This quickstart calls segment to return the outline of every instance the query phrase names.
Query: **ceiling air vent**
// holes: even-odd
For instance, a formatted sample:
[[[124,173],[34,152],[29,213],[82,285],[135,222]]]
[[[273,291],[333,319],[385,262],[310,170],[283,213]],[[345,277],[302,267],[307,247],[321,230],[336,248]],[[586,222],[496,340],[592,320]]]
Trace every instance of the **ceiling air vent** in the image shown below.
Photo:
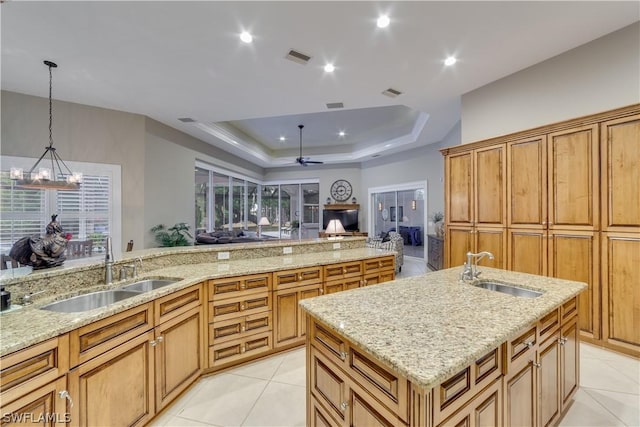
[[[333,103],[327,103],[326,106],[329,109],[333,109],[344,108],[344,104],[341,102],[337,102]]]
[[[389,97],[394,98],[402,94],[403,93],[393,88],[389,88],[382,92],[382,94]]]
[[[189,117],[185,118],[178,118],[178,120],[184,123],[191,123],[195,122],[195,120],[191,118],[187,118]]]
[[[300,52],[296,51],[292,49],[288,53],[285,57],[285,58],[297,63],[304,65],[308,63],[311,58],[311,56],[309,56]]]

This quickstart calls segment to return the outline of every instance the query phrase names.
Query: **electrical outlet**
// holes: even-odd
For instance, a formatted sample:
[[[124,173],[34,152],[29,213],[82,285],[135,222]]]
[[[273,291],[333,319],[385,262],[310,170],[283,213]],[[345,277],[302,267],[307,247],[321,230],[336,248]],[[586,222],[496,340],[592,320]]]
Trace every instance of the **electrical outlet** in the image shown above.
[[[341,244],[339,243],[333,243],[333,249],[339,249],[341,248]]]
[[[292,254],[292,247],[283,247],[283,254]]]
[[[218,260],[228,260],[230,257],[230,253],[228,252],[218,252]]]

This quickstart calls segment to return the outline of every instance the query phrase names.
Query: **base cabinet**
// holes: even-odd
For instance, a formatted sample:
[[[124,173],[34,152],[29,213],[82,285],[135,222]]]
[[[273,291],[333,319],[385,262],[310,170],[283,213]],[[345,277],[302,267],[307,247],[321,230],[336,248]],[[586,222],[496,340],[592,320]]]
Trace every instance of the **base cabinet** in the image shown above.
[[[68,375],[69,391],[74,400],[74,404],[71,408],[71,426],[96,426],[100,425],[119,426],[132,426],[143,425],[149,421],[154,414],[154,397],[155,383],[154,366],[155,352],[151,344],[154,338],[153,331],[149,331],[71,370]]]
[[[63,376],[52,382],[2,407],[2,426],[16,426],[35,425],[57,427],[65,426],[71,420],[68,411],[67,401],[65,397],[61,397],[61,392],[65,391],[67,386],[67,377]]]
[[[316,284],[307,285],[281,290],[274,291],[274,348],[303,343],[306,335],[306,319],[298,303],[305,298],[309,298],[321,295],[323,291],[321,282]]]
[[[489,386],[455,414],[440,424],[439,426],[473,427],[490,426],[500,427],[503,426],[503,416],[502,377]]]

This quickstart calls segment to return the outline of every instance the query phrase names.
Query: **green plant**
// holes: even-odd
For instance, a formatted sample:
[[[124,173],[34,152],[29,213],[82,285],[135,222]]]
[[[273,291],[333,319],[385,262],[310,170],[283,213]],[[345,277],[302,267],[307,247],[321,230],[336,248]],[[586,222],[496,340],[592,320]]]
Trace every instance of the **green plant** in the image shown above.
[[[298,229],[300,224],[298,220],[293,220],[292,222],[291,220],[291,225],[292,229]]]
[[[188,246],[192,244],[187,237],[192,238],[192,236],[189,231],[190,226],[183,222],[182,223],[178,223],[168,229],[164,224],[157,225],[150,229],[155,235],[155,239],[158,244],[163,247],[184,246]]]

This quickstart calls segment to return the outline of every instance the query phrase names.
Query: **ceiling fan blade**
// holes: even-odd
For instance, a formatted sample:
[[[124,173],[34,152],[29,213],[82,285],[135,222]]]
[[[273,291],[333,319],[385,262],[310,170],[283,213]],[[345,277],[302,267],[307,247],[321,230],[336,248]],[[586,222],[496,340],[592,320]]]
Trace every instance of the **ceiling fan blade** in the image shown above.
[[[312,161],[308,160],[304,162],[306,163],[304,164],[322,164],[325,162],[319,161]]]

